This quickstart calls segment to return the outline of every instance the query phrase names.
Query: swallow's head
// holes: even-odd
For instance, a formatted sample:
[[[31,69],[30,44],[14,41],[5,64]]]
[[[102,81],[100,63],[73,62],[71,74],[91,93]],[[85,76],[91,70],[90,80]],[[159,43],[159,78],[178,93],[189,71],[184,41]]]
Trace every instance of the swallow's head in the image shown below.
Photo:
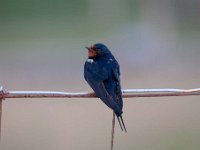
[[[88,50],[88,57],[98,57],[102,56],[106,54],[110,54],[110,52],[108,48],[103,44],[101,43],[96,43],[98,44],[94,44],[94,45],[90,47],[86,47]]]

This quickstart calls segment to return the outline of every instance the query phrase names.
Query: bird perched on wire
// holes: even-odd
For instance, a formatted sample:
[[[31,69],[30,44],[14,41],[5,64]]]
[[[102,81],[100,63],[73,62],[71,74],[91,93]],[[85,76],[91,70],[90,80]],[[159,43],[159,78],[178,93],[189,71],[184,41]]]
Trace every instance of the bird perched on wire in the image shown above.
[[[120,78],[120,68],[118,63],[110,51],[104,44],[98,43],[90,47],[86,47],[88,50],[88,58],[85,63],[84,68],[84,77],[90,86],[94,91],[97,97],[101,99],[107,106],[113,110],[117,117],[121,128],[123,132],[123,127],[126,133],[126,128],[123,120],[122,115],[123,102],[121,89]]]

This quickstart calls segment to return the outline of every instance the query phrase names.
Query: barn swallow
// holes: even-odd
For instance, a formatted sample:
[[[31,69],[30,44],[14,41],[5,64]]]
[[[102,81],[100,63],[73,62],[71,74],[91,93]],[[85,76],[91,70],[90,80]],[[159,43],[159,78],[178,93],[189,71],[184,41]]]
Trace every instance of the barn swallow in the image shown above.
[[[97,97],[101,99],[108,107],[112,109],[117,117],[120,126],[122,130],[124,129],[126,133],[126,128],[122,117],[122,113],[123,103],[121,87],[120,78],[120,67],[117,61],[114,57],[110,51],[104,44],[98,43],[90,47],[85,47],[88,51],[88,58],[85,63],[84,66],[84,77],[90,86],[94,91]]]

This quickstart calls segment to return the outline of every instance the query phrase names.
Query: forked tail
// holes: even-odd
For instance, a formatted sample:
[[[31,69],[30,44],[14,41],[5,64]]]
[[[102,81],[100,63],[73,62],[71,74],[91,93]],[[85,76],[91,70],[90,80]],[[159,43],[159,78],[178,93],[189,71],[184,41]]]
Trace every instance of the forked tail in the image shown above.
[[[127,132],[126,127],[123,120],[122,116],[117,116],[118,121],[122,131],[125,130],[123,131]]]

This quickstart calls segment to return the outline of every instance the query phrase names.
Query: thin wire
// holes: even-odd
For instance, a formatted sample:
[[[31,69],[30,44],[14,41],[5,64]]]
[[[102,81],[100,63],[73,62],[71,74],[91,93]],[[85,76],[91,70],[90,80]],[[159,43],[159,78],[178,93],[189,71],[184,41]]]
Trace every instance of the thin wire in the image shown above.
[[[113,110],[112,126],[111,135],[111,150],[115,149],[114,148],[114,139],[115,125],[115,114]]]
[[[2,116],[2,102],[4,97],[4,93],[2,85],[0,88],[0,143],[1,141],[1,121],[2,119],[1,120]]]
[[[50,91],[3,91],[5,92],[0,92],[0,97],[3,97],[4,99],[11,98],[53,98],[94,98],[96,97],[94,93],[83,92],[75,93],[66,92]],[[155,97],[174,96],[183,96],[196,95],[200,95],[200,88],[184,90],[182,89],[175,89],[171,88],[173,89],[130,89],[122,90],[123,96],[125,98],[144,97]]]

